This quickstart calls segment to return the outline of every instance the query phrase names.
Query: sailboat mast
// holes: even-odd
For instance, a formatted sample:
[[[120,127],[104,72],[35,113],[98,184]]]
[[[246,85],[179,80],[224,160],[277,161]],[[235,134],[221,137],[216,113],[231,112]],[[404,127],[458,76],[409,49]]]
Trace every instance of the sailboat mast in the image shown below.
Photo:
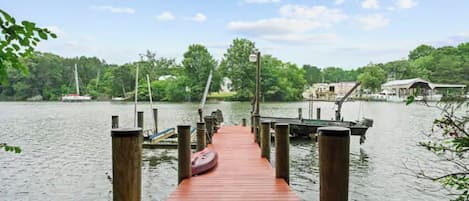
[[[150,79],[148,74],[146,75],[148,88],[149,96],[151,110],[149,111],[153,111],[152,96],[151,87]],[[152,112],[153,119],[155,119],[155,115],[154,112]],[[156,125],[154,125],[155,129],[155,132],[157,132],[156,129]]]
[[[137,63],[136,67],[136,71],[135,88],[134,105],[134,127],[137,127],[137,110],[138,88],[138,67],[139,67]]]
[[[79,95],[80,95],[79,88],[78,75],[77,68],[77,64],[75,64],[74,69],[75,75],[76,89],[76,94]]]

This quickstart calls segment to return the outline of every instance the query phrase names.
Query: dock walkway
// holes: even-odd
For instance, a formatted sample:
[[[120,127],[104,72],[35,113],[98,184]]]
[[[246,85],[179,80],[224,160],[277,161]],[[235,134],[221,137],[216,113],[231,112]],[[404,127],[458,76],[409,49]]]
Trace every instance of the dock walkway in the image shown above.
[[[212,147],[218,152],[218,164],[216,168],[210,172],[199,176],[192,177],[181,182],[177,189],[169,196],[168,201],[191,200],[191,201],[212,200],[248,200],[253,201],[257,200],[270,201],[300,200],[283,179],[276,179],[274,170],[269,162],[264,158],[260,158],[260,148],[254,141],[253,134],[250,133],[250,127],[232,126],[224,126],[214,135]]]

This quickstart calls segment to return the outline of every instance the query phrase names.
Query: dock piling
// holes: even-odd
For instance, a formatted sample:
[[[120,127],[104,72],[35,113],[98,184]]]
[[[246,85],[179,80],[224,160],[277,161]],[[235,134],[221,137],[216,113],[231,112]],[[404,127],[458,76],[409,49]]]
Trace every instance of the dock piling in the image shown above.
[[[302,117],[302,108],[298,108],[298,119],[300,119],[301,121]]]
[[[262,122],[261,131],[261,157],[266,158],[269,162],[270,160],[270,123],[268,122]]]
[[[144,128],[144,112],[142,111],[138,111],[137,114],[137,127],[142,128],[143,131]]]
[[[141,164],[142,148],[140,140],[140,136],[142,135],[142,128],[116,128],[111,130],[112,144],[112,149],[113,195],[113,201],[141,201]]]
[[[254,116],[254,140],[260,147],[260,115],[256,114]]]
[[[199,151],[203,150],[205,148],[206,144],[205,127],[205,123],[203,122],[198,122],[197,125],[197,149],[195,150]]]
[[[157,108],[153,108],[153,112],[154,128],[154,132],[157,133],[158,131],[158,110]]]
[[[112,128],[118,128],[119,126],[119,116],[115,115],[113,115],[112,118],[112,125],[111,123]]]
[[[251,113],[251,133],[254,133],[254,115],[255,114]]]
[[[321,108],[318,107],[317,109],[316,116],[317,118],[315,119],[320,120],[321,118]]]
[[[191,151],[190,140],[191,142],[190,135],[190,126],[188,125],[179,125],[178,127],[177,125],[178,139],[178,184],[180,184],[184,179],[192,177],[191,176]]]
[[[243,118],[242,121],[242,126],[245,127],[246,127],[246,118]]]
[[[349,170],[349,155],[350,133],[350,129],[342,127],[322,127],[318,128],[319,136],[319,153],[320,175],[320,201],[348,201]]]
[[[277,125],[276,123],[275,134],[275,157],[276,155],[275,162],[275,166],[276,178],[282,178],[287,182],[285,183],[289,184],[289,143],[290,145],[289,138],[289,124],[279,123]]]
[[[205,116],[204,118],[206,129],[207,138],[206,140],[208,144],[211,144],[212,143],[212,139],[211,141],[214,132],[213,127],[214,127],[213,123],[214,125],[214,118],[213,118],[210,116]]]

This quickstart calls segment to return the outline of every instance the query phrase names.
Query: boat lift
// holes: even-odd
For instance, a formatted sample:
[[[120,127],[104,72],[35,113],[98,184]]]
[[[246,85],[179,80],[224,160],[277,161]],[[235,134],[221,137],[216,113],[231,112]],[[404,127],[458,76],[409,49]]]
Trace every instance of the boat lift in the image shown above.
[[[341,121],[341,111],[342,105],[355,89],[359,87],[361,83],[359,80],[340,100],[336,100],[335,103],[337,106],[337,110],[335,112],[335,120],[337,121]]]

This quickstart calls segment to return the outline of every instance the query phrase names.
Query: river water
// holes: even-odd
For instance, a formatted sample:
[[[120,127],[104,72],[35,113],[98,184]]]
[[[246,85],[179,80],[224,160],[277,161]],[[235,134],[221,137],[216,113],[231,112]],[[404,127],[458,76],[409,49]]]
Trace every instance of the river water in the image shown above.
[[[133,103],[91,102],[83,103],[41,102],[0,102],[0,142],[20,146],[24,152],[20,154],[0,152],[0,200],[36,200],[40,201],[57,200],[112,200],[112,186],[111,139],[110,135],[111,115],[120,115],[120,127],[133,127]],[[408,106],[404,104],[369,102],[346,102],[343,107],[344,120],[355,120],[362,117],[374,118],[374,126],[368,130],[365,144],[359,145],[359,137],[352,137],[351,142],[349,200],[422,200],[433,201],[450,199],[446,190],[441,189],[437,183],[415,177],[411,170],[422,169],[429,171],[448,168],[446,164],[434,163],[439,159],[434,155],[416,144],[428,138],[423,134],[430,131],[433,119],[439,117],[439,110],[416,104]],[[143,150],[142,199],[146,201],[153,200],[164,200],[177,186],[177,154],[175,150]],[[306,140],[291,140],[291,186],[302,200],[319,200],[319,180],[318,147],[316,143]],[[197,119],[197,103],[153,103],[159,110],[159,128],[174,127],[179,124],[190,124],[194,126]],[[227,125],[239,124],[242,118],[249,118],[250,104],[245,102],[218,102],[207,104],[207,111],[221,108]],[[308,102],[295,102],[291,103],[261,103],[261,115],[275,116],[298,117],[298,107],[303,108],[303,117],[308,117]],[[334,106],[332,102],[314,102],[314,108],[321,107],[323,119],[332,119]],[[145,112],[146,127],[151,128],[151,110],[148,103],[140,103],[138,107]],[[156,166],[150,166],[148,158],[169,156],[170,160],[164,160]]]

